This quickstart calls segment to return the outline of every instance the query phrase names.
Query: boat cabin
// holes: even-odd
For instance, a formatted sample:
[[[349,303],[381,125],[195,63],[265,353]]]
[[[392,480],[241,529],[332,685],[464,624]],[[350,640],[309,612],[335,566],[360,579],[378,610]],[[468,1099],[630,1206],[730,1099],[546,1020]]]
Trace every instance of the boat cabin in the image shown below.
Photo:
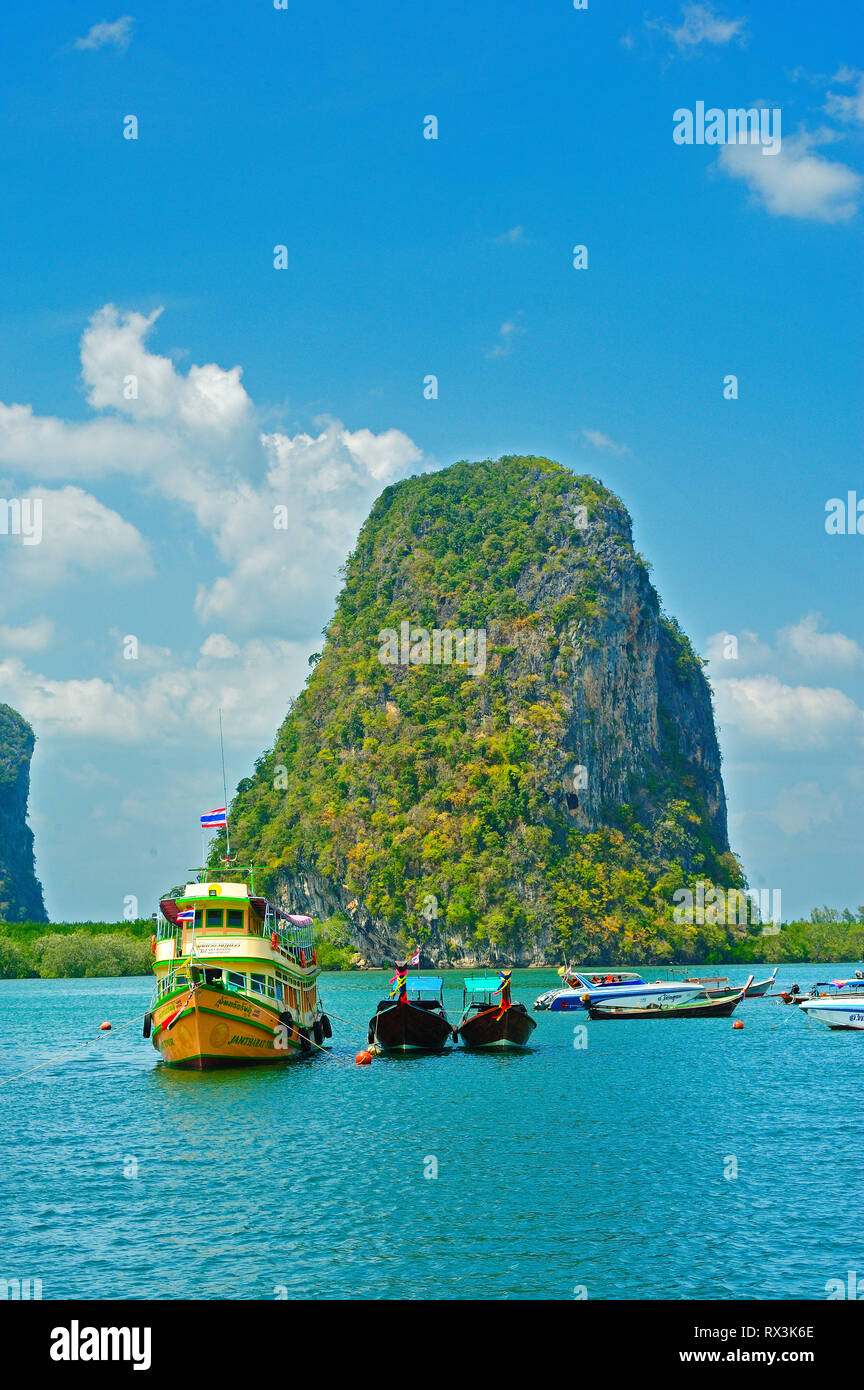
[[[593,989],[646,983],[643,977],[637,973],[618,970],[574,970],[570,969],[566,978],[577,982],[588,989]]]
[[[312,939],[312,918],[303,915],[287,913],[263,897],[256,896],[245,883],[203,882],[187,884],[182,895],[161,900],[153,945],[157,999],[199,983],[244,995],[258,1002],[268,1001],[275,1010],[289,1009],[293,1015],[303,1017],[316,1007],[317,954]]]
[[[468,977],[464,978],[462,1000],[462,1010],[463,1016],[468,1012],[474,1012],[502,1005],[502,981],[500,975],[496,976]]]

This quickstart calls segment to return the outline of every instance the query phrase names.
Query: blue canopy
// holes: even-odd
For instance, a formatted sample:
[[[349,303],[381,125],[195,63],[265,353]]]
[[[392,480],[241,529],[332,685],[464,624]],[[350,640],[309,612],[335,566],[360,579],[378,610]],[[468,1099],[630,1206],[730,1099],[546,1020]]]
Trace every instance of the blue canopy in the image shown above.
[[[485,977],[465,977],[464,983],[465,990],[470,993],[493,993],[499,991],[501,984],[500,976],[487,976]]]
[[[439,994],[443,987],[443,977],[408,977],[406,981],[406,986],[408,991],[414,993],[424,993],[428,992]]]

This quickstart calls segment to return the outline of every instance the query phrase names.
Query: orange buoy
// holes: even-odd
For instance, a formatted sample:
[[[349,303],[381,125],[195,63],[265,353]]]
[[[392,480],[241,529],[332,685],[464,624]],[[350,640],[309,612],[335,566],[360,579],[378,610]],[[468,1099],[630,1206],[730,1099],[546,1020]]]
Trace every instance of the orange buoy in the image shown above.
[[[371,1053],[365,1050],[361,1050],[356,1054],[355,1063],[360,1066],[370,1065],[372,1061],[372,1057]]]
[[[150,944],[151,954],[155,954],[156,948],[157,939],[155,935],[151,935]]]
[[[105,1021],[100,1024],[100,1030],[104,1031],[111,1030],[111,1025],[110,1021]]]
[[[742,1020],[735,1020],[733,1023],[733,1029],[743,1029],[744,1025]]]
[[[273,931],[270,939],[271,945],[274,949],[278,948],[279,942],[279,938],[277,932]]]

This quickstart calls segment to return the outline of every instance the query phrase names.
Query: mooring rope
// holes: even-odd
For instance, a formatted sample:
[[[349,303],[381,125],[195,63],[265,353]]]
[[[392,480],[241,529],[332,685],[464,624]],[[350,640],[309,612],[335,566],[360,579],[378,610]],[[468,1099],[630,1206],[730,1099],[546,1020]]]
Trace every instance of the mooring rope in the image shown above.
[[[68,1052],[53,1057],[33,1067],[13,1076],[0,1080],[0,1086],[3,1086],[43,1068],[54,1064],[75,1055],[114,1031],[114,1024],[110,1030],[100,1031],[96,1037],[89,1039]],[[150,1012],[149,1008],[143,1013],[122,1021],[116,1026],[118,1030],[141,1020]]]

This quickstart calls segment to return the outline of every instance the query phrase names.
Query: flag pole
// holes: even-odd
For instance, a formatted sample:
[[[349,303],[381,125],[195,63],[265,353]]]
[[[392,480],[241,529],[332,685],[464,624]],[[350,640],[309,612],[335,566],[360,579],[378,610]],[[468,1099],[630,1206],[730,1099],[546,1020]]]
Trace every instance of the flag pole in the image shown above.
[[[225,804],[226,830],[226,861],[230,861],[230,840],[228,824],[228,809],[227,787],[225,770],[224,749],[223,729],[222,724],[222,712],[220,707],[218,712],[219,719],[220,744],[223,787],[223,792]]]

